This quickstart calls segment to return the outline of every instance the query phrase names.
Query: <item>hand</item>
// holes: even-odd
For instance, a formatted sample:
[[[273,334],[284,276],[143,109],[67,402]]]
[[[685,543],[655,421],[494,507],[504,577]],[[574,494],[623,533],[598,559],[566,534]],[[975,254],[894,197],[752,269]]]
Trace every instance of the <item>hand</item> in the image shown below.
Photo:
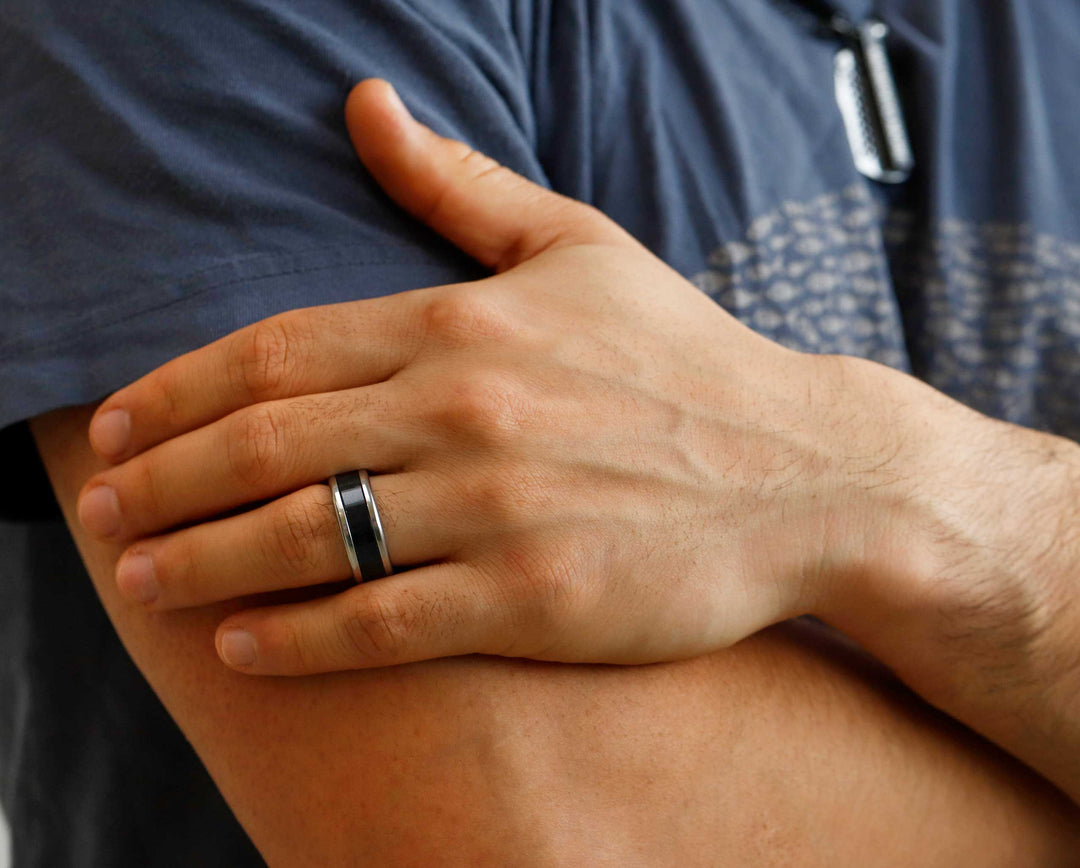
[[[334,582],[351,575],[324,480],[356,467],[370,470],[396,575],[313,600],[241,611],[224,621],[215,640],[224,662],[250,673],[301,674],[476,652],[566,661],[637,663],[684,657],[725,646],[767,625],[808,611],[826,615],[837,598],[849,607],[873,585],[870,568],[902,506],[904,435],[889,395],[893,374],[868,363],[794,353],[746,329],[596,210],[539,188],[460,143],[444,140],[410,118],[387,85],[373,80],[356,87],[346,108],[350,133],[361,160],[394,200],[499,274],[482,281],[281,314],[170,362],[104,401],[90,428],[98,453],[119,464],[89,480],[79,499],[79,517],[90,533],[134,542],[119,561],[116,580],[124,593],[154,610],[186,607],[260,592]],[[224,518],[221,512],[268,499],[265,505]],[[894,546],[891,570],[904,560]]]

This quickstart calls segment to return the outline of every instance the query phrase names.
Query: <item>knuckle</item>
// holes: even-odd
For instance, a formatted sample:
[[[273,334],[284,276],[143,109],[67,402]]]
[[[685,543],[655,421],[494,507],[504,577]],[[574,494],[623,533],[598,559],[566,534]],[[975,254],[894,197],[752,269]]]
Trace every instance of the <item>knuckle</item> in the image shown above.
[[[458,140],[445,140],[445,146],[450,154],[457,160],[460,170],[460,174],[474,183],[487,175],[502,172],[513,174],[491,157]],[[445,218],[459,195],[460,185],[451,181],[447,181],[431,196],[420,217],[427,223],[438,222]]]
[[[448,390],[441,409],[442,423],[453,432],[468,438],[472,444],[489,447],[504,446],[523,428],[533,411],[528,399],[514,376],[499,372],[485,371],[475,373],[454,383]]]
[[[501,571],[509,577],[507,592],[513,599],[511,608],[519,620],[517,627],[522,632],[526,631],[546,642],[556,642],[561,632],[566,631],[575,615],[579,614],[585,587],[576,559],[552,550],[551,546],[538,546],[526,540],[508,544],[502,551]]]
[[[427,304],[424,310],[424,333],[428,337],[450,346],[470,346],[485,342],[504,339],[514,331],[508,317],[494,300],[475,291],[455,287],[454,289],[434,296]]]
[[[164,406],[168,420],[178,420],[183,417],[182,400],[181,395],[183,388],[177,373],[178,367],[172,364],[166,364],[154,372],[148,381],[151,387],[155,405]]]
[[[265,642],[268,647],[270,659],[282,662],[281,673],[302,674],[324,671],[325,666],[320,666],[321,657],[318,651],[318,635],[310,633],[302,627],[302,623],[290,617],[277,617],[271,616],[262,622],[260,644]]]
[[[503,464],[495,471],[484,475],[468,484],[459,502],[466,504],[472,515],[483,516],[487,526],[502,529],[519,526],[530,519],[550,513],[552,499],[543,480],[529,470],[516,468]]]
[[[317,561],[320,544],[326,537],[324,515],[319,511],[313,510],[308,504],[289,501],[284,501],[270,525],[270,536],[268,546],[271,564],[285,572],[302,574],[310,571]]]
[[[470,377],[457,383],[451,391],[451,410],[464,427],[484,431],[494,428],[501,428],[509,421],[508,414],[509,408],[508,397],[511,386],[504,378],[488,373]]]
[[[359,661],[383,662],[400,659],[407,648],[410,630],[410,621],[408,613],[402,605],[393,598],[379,593],[377,589],[370,587],[362,593],[356,595],[357,599],[342,622],[342,638],[349,653]]]
[[[470,177],[475,178],[480,176],[499,167],[499,163],[493,158],[463,142],[455,142],[454,146],[459,163],[468,170]]]
[[[293,660],[297,671],[302,672],[313,671],[311,656],[301,634],[295,627],[288,625],[281,628],[281,644],[286,650],[285,658]]]
[[[464,171],[464,175],[473,182],[479,181],[490,176],[497,176],[500,181],[510,178],[518,178],[521,177],[492,157],[464,143],[457,142],[457,154],[459,163]]]
[[[280,460],[286,453],[284,442],[288,426],[287,417],[278,409],[270,405],[261,405],[235,413],[229,425],[226,447],[227,460],[234,477],[249,488],[261,488],[272,483],[280,472]]]
[[[181,533],[167,539],[153,554],[154,571],[164,596],[175,603],[201,601],[204,593],[199,580],[202,571],[200,565],[200,553],[186,538],[185,534]]]
[[[231,369],[237,388],[253,403],[288,394],[290,381],[294,376],[299,354],[296,350],[299,339],[298,319],[288,314],[282,314],[257,322],[238,334],[234,344]]]
[[[140,456],[130,461],[126,472],[131,474],[130,480],[126,479],[123,485],[116,488],[121,501],[122,509],[133,517],[138,516],[136,523],[142,528],[156,528],[165,517],[167,500],[163,498],[157,468],[153,460],[148,456]]]

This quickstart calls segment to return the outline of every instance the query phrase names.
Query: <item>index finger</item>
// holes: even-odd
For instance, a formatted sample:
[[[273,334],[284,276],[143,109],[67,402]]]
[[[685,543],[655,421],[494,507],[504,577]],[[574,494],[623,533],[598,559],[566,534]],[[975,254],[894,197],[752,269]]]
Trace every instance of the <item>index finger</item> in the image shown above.
[[[410,291],[388,296],[289,311],[264,319],[230,334],[202,348],[177,357],[107,398],[94,414],[89,431],[91,446],[104,459],[117,463],[177,435],[210,423],[252,403],[374,384],[392,376],[414,356],[420,345],[419,314],[432,288]]]

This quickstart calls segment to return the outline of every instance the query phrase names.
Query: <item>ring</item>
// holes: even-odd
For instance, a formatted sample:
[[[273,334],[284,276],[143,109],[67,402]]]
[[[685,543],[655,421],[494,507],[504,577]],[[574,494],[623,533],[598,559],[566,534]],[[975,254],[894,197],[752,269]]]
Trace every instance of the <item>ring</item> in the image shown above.
[[[345,473],[330,477],[329,481],[335,513],[345,546],[354,579],[359,583],[375,580],[393,574],[393,569],[388,554],[381,522],[370,484],[368,471],[360,470]]]

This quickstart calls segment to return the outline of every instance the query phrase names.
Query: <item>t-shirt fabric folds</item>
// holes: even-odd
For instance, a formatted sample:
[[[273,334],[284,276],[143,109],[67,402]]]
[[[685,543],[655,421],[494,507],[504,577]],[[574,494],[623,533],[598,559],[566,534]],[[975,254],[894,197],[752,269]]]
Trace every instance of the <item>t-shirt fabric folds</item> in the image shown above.
[[[916,158],[913,177],[895,188],[869,182],[856,172],[832,88],[835,45],[792,0],[366,0],[229,0],[73,3],[66,0],[5,0],[0,10],[0,448],[12,467],[0,499],[0,800],[11,824],[16,866],[238,866],[262,864],[196,758],[124,653],[97,600],[42,475],[24,421],[50,409],[95,401],[175,356],[275,312],[481,277],[479,266],[395,207],[359,165],[347,138],[341,109],[350,86],[369,75],[391,79],[415,115],[442,133],[466,141],[534,181],[596,205],[750,327],[797,350],[860,355],[913,373],[984,413],[1073,437],[1080,435],[1080,165],[1071,155],[1080,136],[1080,5],[1012,0],[850,0],[842,5],[855,20],[874,13],[884,20]]]

